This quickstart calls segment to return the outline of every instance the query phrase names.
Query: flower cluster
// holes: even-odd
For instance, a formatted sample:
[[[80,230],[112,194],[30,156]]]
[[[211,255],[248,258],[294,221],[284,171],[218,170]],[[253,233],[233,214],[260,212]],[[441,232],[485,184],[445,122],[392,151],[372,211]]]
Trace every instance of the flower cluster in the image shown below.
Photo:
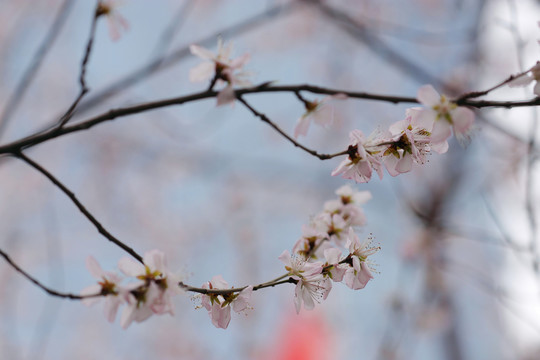
[[[418,101],[425,107],[418,107],[407,109],[405,119],[392,124],[386,132],[378,129],[366,138],[360,130],[353,130],[350,134],[350,143],[347,151],[348,155],[332,173],[333,176],[340,175],[344,178],[353,180],[359,183],[369,182],[374,170],[382,180],[384,166],[392,177],[411,171],[413,163],[424,164],[426,160],[426,155],[433,151],[444,154],[448,149],[448,139],[453,133],[459,141],[464,141],[470,132],[474,121],[474,112],[467,108],[458,106],[443,95],[439,94],[431,85],[425,85],[418,90]]]
[[[368,257],[378,251],[379,247],[372,247],[369,240],[361,242],[353,228],[365,225],[366,219],[361,206],[371,198],[371,194],[366,191],[360,192],[353,190],[350,186],[346,185],[335,191],[339,198],[325,203],[323,212],[314,217],[310,225],[303,227],[303,234],[293,247],[293,255],[286,249],[278,258],[284,263],[287,274],[296,284],[294,302],[298,313],[302,306],[309,311],[318,303],[326,299],[332,288],[332,282],[342,282],[353,290],[363,289],[372,277],[373,266]],[[342,250],[344,247],[347,251],[345,256]]]
[[[125,285],[121,285],[123,278],[116,273],[104,271],[92,256],[88,257],[86,263],[88,269],[94,278],[98,279],[98,284],[87,287],[80,292],[82,296],[102,295],[94,297],[87,297],[82,300],[84,304],[90,306],[104,298],[104,313],[109,322],[113,322],[120,306],[125,305],[120,321],[121,325],[125,330],[133,321],[141,322],[147,319],[152,315],[169,313],[174,316],[174,310],[171,297],[179,291],[178,280],[176,276],[168,271],[164,252],[153,250],[146,253],[143,258],[144,265],[126,257],[119,259],[118,267],[123,274],[135,280]]]
[[[249,74],[241,69],[249,60],[251,56],[247,53],[235,59],[231,59],[232,47],[231,43],[225,45],[220,37],[218,40],[218,51],[216,55],[209,50],[197,45],[190,45],[190,52],[206,61],[191,69],[189,73],[189,79],[193,82],[200,82],[212,79],[211,88],[217,82],[228,84],[219,93],[217,97],[217,106],[235,102],[235,97],[234,86],[246,86],[252,84],[246,79]]]

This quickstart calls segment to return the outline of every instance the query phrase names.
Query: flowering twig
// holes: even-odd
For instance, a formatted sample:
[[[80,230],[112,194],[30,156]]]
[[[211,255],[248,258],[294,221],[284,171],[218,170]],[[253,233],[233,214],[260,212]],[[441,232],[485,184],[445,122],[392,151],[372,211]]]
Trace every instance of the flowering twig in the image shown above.
[[[92,19],[91,26],[90,34],[88,39],[82,61],[81,62],[79,78],[80,90],[79,94],[63,116],[60,119],[58,123],[58,127],[62,127],[72,118],[77,106],[83,98],[89,91],[85,79],[87,66],[92,49],[94,41],[98,19],[101,15],[98,10],[100,6],[100,2],[98,2]]]
[[[128,107],[110,110],[102,114],[70,126],[66,126],[36,133],[10,143],[0,146],[0,154],[10,154],[66,134],[88,129],[103,122],[127,116],[174,105],[179,105],[200,100],[217,97],[218,91],[204,91],[179,97],[138,104]],[[246,94],[277,92],[289,92],[306,91],[318,94],[344,94],[351,98],[397,103],[418,103],[417,98],[348,91],[326,88],[310,85],[271,86],[266,83],[257,86],[235,90],[236,97],[239,98]],[[458,104],[476,108],[491,107],[499,107],[506,108],[536,106],[540,105],[540,97],[531,100],[519,101],[487,101],[465,100]],[[320,155],[326,159],[344,154],[343,152],[331,155]]]
[[[495,90],[504,86],[508,84],[514,80],[528,73],[534,66],[527,70],[514,75],[510,75],[509,77],[493,86],[485,90],[481,91],[475,91],[466,93],[453,100],[456,104],[461,105],[465,104],[465,100],[479,97],[484,96]]]
[[[235,293],[240,292],[248,287],[247,285],[242,287],[233,288],[227,289],[211,289],[195,287],[188,285],[184,284],[183,282],[179,282],[179,286],[183,289],[187,291],[199,293],[205,295],[210,295],[208,294],[217,295],[227,295]],[[290,274],[286,274],[278,278],[279,280],[274,280],[253,286],[253,292],[264,288],[273,287],[281,284],[292,283],[296,284],[298,281],[290,277],[286,279],[282,279]]]
[[[46,177],[63,192],[68,196],[77,207],[93,225],[97,228],[98,232],[110,241],[121,248],[137,260],[142,263],[142,257],[130,247],[115,237],[105,229],[101,223],[88,211],[76,197],[74,193],[70,190],[62,183],[57,179],[48,171],[40,165],[20,152],[13,154],[38,171]]]
[[[249,104],[240,96],[238,100],[256,116],[268,124],[273,128],[280,134],[288,140],[295,146],[300,148],[306,152],[322,160],[327,160],[339,156],[348,154],[347,151],[342,151],[337,153],[331,154],[320,154],[314,150],[308,148],[304,146],[299,143],[293,138],[286,133],[278,126],[273,122],[264,114],[259,112],[255,109]]]
[[[59,292],[52,289],[46,286],[41,283],[36,279],[30,275],[14,262],[7,253],[0,249],[0,254],[15,270],[21,274],[30,281],[42,289],[49,294],[56,297],[66,298],[74,300],[80,300],[85,298],[96,297],[101,296],[101,294],[88,295],[84,296],[68,293]]]
[[[179,61],[191,55],[189,45],[185,45],[174,50],[168,55],[163,55],[156,59],[152,60],[118,80],[104,89],[95,93],[82,102],[78,112],[84,112],[109,99],[119,92],[136,84],[154,74],[173,66],[177,66]],[[270,21],[282,15],[288,14],[293,10],[299,7],[299,2],[291,2],[283,5],[277,5],[234,25],[221,29],[206,37],[195,42],[203,46],[208,46],[214,43],[217,37],[231,38],[245,33],[265,25]]]

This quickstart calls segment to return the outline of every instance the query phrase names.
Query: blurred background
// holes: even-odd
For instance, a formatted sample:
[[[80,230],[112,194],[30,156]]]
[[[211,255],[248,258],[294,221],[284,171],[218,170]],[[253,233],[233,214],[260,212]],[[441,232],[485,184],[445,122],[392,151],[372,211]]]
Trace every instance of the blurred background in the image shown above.
[[[294,287],[285,285],[253,293],[253,309],[245,316],[234,314],[228,330],[215,329],[206,313],[189,294],[175,297],[176,316],[155,316],[126,330],[105,320],[101,305],[87,309],[80,302],[50,297],[0,260],[0,359],[342,359],[540,359],[540,280],[537,221],[538,183],[537,109],[531,108],[477,110],[476,128],[469,146],[461,147],[453,138],[448,153],[430,155],[428,163],[406,174],[358,185],[329,175],[341,159],[321,161],[299,150],[240,105],[216,107],[212,98],[121,118],[35,146],[25,152],[62,181],[110,232],[141,253],[156,248],[167,252],[170,267],[196,287],[220,273],[232,286],[261,283],[283,273],[283,264],[276,258],[300,237],[302,227],[344,183],[372,192],[373,198],[365,207],[368,223],[360,237],[373,236],[383,249],[374,256],[378,272],[366,288],[358,292],[336,283],[328,299],[311,311],[296,315],[293,303]],[[189,54],[188,45],[195,43],[215,51],[218,36],[234,43],[234,56],[249,52],[252,83],[311,84],[340,89],[415,97],[420,85],[429,84],[450,96],[487,88],[533,65],[539,58],[540,2],[531,0],[416,0],[308,1],[124,0],[118,10],[130,25],[117,41],[111,40],[105,19],[100,19],[87,70],[88,93],[71,122],[83,121],[114,108],[202,91],[209,85],[189,83],[187,72],[201,60]],[[0,144],[5,144],[52,125],[79,93],[78,76],[95,6],[95,1],[55,0],[0,0]],[[85,258],[92,254],[106,270],[113,270],[124,253],[101,236],[67,197],[38,172],[14,158],[0,159],[0,246],[25,270],[55,290],[77,293],[95,281],[85,268]],[[337,123],[329,130],[314,125],[299,142],[326,154],[346,149],[350,129],[361,129],[365,134],[403,119],[406,105],[351,99],[333,103]],[[306,109],[291,93],[264,93],[245,97],[291,135],[297,120]],[[488,100],[531,100],[532,88],[504,88],[489,94]],[[309,100],[321,98],[304,92]]]

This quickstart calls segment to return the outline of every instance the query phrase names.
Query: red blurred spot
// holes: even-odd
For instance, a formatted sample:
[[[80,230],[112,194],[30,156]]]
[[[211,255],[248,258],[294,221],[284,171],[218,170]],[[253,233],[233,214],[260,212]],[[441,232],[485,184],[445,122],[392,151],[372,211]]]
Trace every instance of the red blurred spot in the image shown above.
[[[332,351],[332,337],[324,318],[319,312],[308,312],[303,311],[300,315],[293,314],[289,314],[282,324],[278,328],[277,338],[274,346],[265,353],[263,359],[288,360],[323,360],[336,358],[331,356]]]

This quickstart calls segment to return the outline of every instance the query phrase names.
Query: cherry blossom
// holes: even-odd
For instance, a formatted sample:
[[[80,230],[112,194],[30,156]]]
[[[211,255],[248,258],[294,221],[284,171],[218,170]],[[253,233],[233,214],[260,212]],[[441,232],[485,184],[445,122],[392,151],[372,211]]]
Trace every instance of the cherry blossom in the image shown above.
[[[325,212],[320,214],[314,219],[316,227],[321,231],[326,232],[329,240],[339,245],[345,245],[345,239],[343,235],[346,235],[347,230],[350,226],[341,215],[336,213],[332,214],[332,213]]]
[[[348,226],[363,226],[366,222],[366,218],[363,210],[359,206],[371,199],[371,195],[369,191],[361,191],[354,190],[348,185],[344,185],[334,192],[340,197],[336,199],[325,202],[324,207],[325,211],[331,214],[339,214]]]
[[[306,310],[313,310],[315,303],[319,303],[327,298],[332,286],[330,279],[326,278],[322,275],[323,264],[320,262],[311,263],[306,261],[303,257],[292,256],[287,249],[278,258],[284,263],[289,276],[297,281],[295,289],[294,303],[298,314],[303,304]]]
[[[142,264],[130,258],[126,257],[121,258],[118,264],[119,269],[126,275],[137,278],[137,281],[129,285],[129,291],[126,292],[125,298],[127,305],[122,314],[121,323],[122,328],[126,328],[130,325],[132,321],[140,322],[145,320],[153,314],[161,314],[168,313],[174,316],[174,310],[171,298],[178,290],[176,277],[168,271],[165,254],[159,250],[151,250],[144,255]]]
[[[372,197],[371,193],[368,191],[359,191],[353,188],[347,184],[342,186],[335,191],[335,194],[339,196],[342,203],[345,205],[351,204],[360,205],[367,203]]]
[[[330,174],[333,176],[342,175],[343,178],[347,179],[351,179],[359,183],[364,183],[370,181],[372,174],[372,170],[376,171],[381,179],[383,176],[379,150],[374,142],[375,136],[371,136],[366,140],[363,134],[360,130],[354,130],[349,133],[350,140],[350,144],[348,148],[348,157],[340,163],[340,165]]]
[[[300,255],[306,258],[308,257],[317,258],[321,255],[324,250],[325,246],[323,243],[328,237],[327,232],[320,230],[317,226],[313,225],[303,225],[302,230],[302,235],[297,241],[293,247],[292,252]]]
[[[210,295],[202,295],[202,305],[206,308],[214,326],[218,328],[226,329],[230,323],[231,315],[231,308],[238,313],[242,312],[249,308],[249,303],[253,289],[253,286],[249,286],[238,293],[233,293],[222,295],[208,294]],[[202,288],[209,289],[228,289],[230,288],[228,284],[221,275],[217,275],[203,285]]]
[[[533,91],[536,96],[540,96],[540,62],[537,62],[535,66],[534,66],[526,73],[518,77],[510,82],[509,85],[511,87],[517,87],[526,86],[535,81],[536,81]]]
[[[217,106],[235,102],[235,97],[234,86],[246,86],[252,84],[245,78],[250,74],[241,69],[250,60],[250,55],[247,53],[235,59],[231,59],[232,46],[231,43],[224,45],[222,39],[218,38],[218,52],[215,54],[209,50],[200,46],[194,44],[190,46],[191,53],[199,57],[205,61],[190,70],[189,75],[190,82],[198,82],[210,80],[213,76],[212,85],[216,81],[228,84],[219,93],[217,97]]]
[[[459,107],[454,103],[448,100],[446,96],[440,94],[430,85],[424,85],[418,91],[417,97],[419,102],[425,106],[418,114],[418,121],[423,124],[434,122],[431,134],[431,142],[436,143],[444,141],[450,137],[453,129],[454,134],[458,140],[462,141],[466,138],[472,127],[474,120],[474,111],[464,107]]]
[[[393,142],[384,153],[384,162],[388,172],[391,176],[396,176],[402,173],[409,172],[412,168],[413,162],[419,164],[425,163],[426,154],[430,153],[431,147],[430,148],[431,139],[430,137],[433,126],[433,121],[424,117],[418,116],[421,110],[412,108],[414,109],[408,109],[406,119],[394,123],[389,129]],[[444,145],[440,145],[436,148],[444,151]],[[445,139],[444,141],[447,150],[448,145]]]
[[[340,263],[343,259],[341,250],[334,248],[329,248],[324,251],[324,256],[326,260],[324,267],[323,274],[329,277],[335,282],[341,282],[346,271],[348,267],[347,264]]]
[[[378,251],[379,247],[371,247],[369,239],[363,242],[362,243],[352,229],[350,229],[347,244],[350,254],[348,258],[349,260],[349,267],[344,274],[343,281],[347,286],[354,290],[361,289],[365,287],[369,280],[373,278],[370,269],[370,264],[367,258]]]
[[[332,105],[327,102],[333,99],[340,99],[342,100],[348,97],[344,94],[339,93],[331,96],[327,96],[319,100],[308,101],[303,99],[306,111],[298,120],[294,132],[294,137],[297,138],[301,135],[306,136],[311,122],[324,127],[330,126],[334,120],[334,109]]]
[[[109,322],[114,322],[119,306],[123,303],[123,295],[125,291],[118,284],[123,280],[120,276],[112,272],[108,272],[104,271],[94,257],[88,256],[86,260],[86,264],[87,268],[93,277],[99,280],[97,284],[86,287],[81,292],[81,296],[86,296],[98,294],[104,295],[104,312],[105,316]],[[91,306],[100,301],[102,297],[91,297],[82,299],[82,303],[87,306]]]
[[[129,29],[129,25],[127,21],[117,10],[118,6],[120,5],[120,1],[108,0],[101,0],[98,4],[96,12],[96,17],[103,16],[107,18],[108,25],[110,38],[114,41],[117,41],[120,37],[121,31],[123,27],[124,31]]]

